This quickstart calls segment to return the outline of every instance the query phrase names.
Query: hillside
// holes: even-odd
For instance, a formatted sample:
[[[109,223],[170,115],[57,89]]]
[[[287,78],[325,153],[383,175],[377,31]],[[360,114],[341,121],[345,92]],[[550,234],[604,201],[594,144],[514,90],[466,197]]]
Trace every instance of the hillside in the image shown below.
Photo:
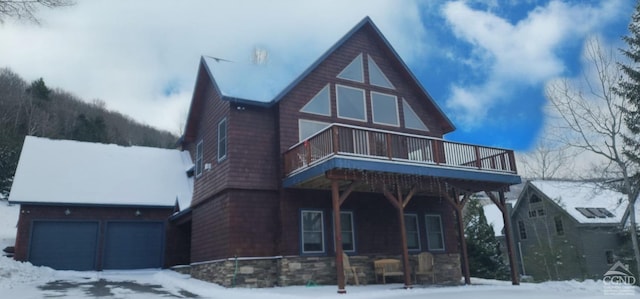
[[[28,135],[58,139],[64,139],[125,145],[135,145],[166,148],[174,147],[178,137],[166,131],[161,131],[146,125],[137,122],[129,117],[117,112],[107,110],[103,101],[95,100],[90,103],[78,98],[68,91],[48,88],[42,78],[29,83],[9,69],[0,69],[0,198],[7,197],[18,160],[24,137]]]

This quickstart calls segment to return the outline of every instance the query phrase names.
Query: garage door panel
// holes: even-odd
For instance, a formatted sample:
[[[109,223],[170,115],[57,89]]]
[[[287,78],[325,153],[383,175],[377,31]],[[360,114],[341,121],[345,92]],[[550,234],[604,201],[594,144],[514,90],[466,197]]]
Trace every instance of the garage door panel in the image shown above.
[[[161,222],[108,222],[105,236],[105,243],[103,263],[103,269],[131,269],[154,268],[161,268],[163,263],[164,233],[164,224]]]
[[[99,226],[98,222],[92,221],[34,221],[32,225],[31,237],[29,253],[29,260],[32,264],[40,266],[48,266],[60,270],[94,270],[96,266],[96,256],[98,241],[98,230]]]

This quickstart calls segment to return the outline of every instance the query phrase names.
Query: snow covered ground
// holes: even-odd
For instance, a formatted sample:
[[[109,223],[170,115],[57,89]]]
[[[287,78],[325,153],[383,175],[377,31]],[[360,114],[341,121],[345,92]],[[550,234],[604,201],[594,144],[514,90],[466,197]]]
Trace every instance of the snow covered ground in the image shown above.
[[[232,298],[237,299],[270,298],[340,298],[363,299],[416,299],[420,298],[491,299],[535,299],[539,298],[552,299],[583,298],[623,298],[640,297],[640,288],[636,288],[634,296],[604,296],[602,281],[583,281],[550,282],[537,284],[525,283],[519,286],[513,286],[508,282],[476,279],[472,279],[473,286],[463,286],[416,287],[410,290],[403,289],[402,285],[396,284],[361,286],[347,286],[347,295],[338,295],[336,286],[294,287],[281,287],[262,289],[224,288],[217,285],[197,280],[169,270],[108,271],[98,272],[58,271],[45,267],[37,267],[27,263],[18,262],[6,257],[0,257],[0,298],[129,298],[133,299],[166,297],[173,298]],[[15,237],[19,206],[7,206],[6,201],[0,201],[0,248],[13,244]]]

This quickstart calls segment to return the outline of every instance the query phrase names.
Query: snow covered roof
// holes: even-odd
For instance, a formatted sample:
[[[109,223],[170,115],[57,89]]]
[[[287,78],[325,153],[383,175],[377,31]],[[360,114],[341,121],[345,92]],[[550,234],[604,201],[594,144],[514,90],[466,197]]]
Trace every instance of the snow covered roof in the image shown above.
[[[181,210],[190,206],[193,184],[186,174],[185,169],[193,164],[189,154],[178,150],[133,146],[127,147],[115,145],[64,140],[57,140],[28,136],[25,140],[9,197],[9,201],[17,203],[68,204],[115,205],[156,206],[173,207],[178,202]]]
[[[579,223],[586,224],[619,224],[621,221],[627,206],[626,196],[622,193],[606,189],[593,182],[557,181],[537,180],[529,183],[543,193],[565,211]],[[606,209],[610,215],[602,217],[595,216],[588,211],[594,209]]]

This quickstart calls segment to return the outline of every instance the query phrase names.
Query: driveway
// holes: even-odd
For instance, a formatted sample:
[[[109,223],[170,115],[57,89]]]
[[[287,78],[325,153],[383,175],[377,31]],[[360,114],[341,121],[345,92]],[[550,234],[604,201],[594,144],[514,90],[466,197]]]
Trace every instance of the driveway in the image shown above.
[[[180,289],[169,290],[158,284],[146,284],[133,281],[110,281],[105,279],[93,280],[88,279],[85,282],[72,280],[68,281],[64,280],[58,280],[50,282],[38,287],[42,292],[43,298],[71,298],[75,297],[88,298],[156,298],[160,297],[167,298],[199,298],[196,294]]]

